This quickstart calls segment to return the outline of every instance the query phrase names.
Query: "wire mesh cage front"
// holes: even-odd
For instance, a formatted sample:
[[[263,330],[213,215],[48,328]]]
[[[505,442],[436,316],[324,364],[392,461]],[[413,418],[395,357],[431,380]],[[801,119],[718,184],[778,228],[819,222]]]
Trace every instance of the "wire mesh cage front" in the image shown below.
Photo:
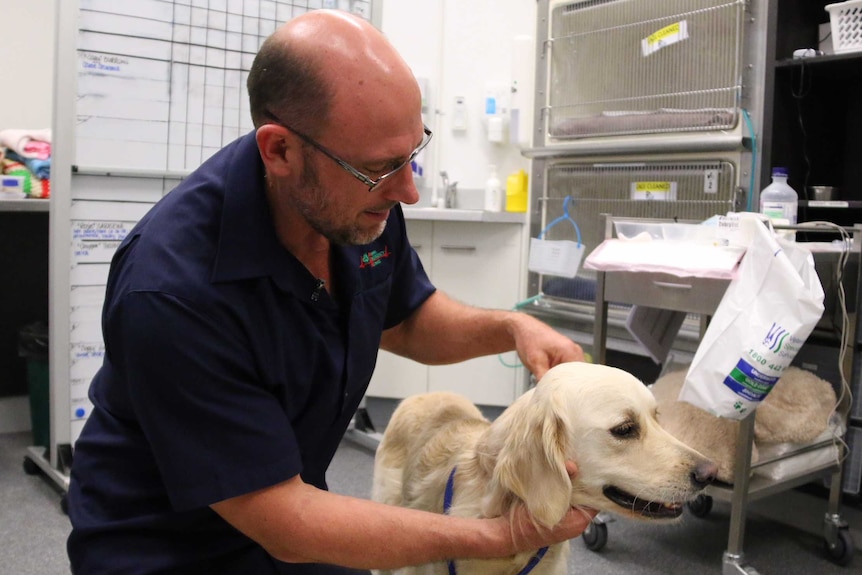
[[[562,140],[601,135],[618,135],[731,129],[737,124],[741,89],[742,25],[745,1],[741,0],[585,0],[558,4],[551,7],[548,49],[547,132],[551,138]]]
[[[542,217],[541,226],[547,240],[574,240],[571,225],[556,225],[546,230],[547,225],[563,215],[566,197],[570,198],[567,211],[579,228],[585,254],[590,254],[605,238],[605,215],[685,221],[702,221],[715,215],[737,210],[738,191],[736,166],[725,159],[699,161],[635,163],[608,163],[598,164],[561,161],[547,166],[543,196],[539,200]],[[544,295],[592,302],[595,296],[595,273],[582,267],[574,279],[550,276],[541,276],[540,291]]]

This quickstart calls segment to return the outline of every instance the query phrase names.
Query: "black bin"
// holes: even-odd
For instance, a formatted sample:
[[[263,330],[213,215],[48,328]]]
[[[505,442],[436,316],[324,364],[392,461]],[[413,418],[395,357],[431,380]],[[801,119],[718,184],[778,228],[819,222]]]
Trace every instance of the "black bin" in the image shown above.
[[[33,442],[35,446],[49,447],[49,440],[50,426],[48,345],[49,341],[48,326],[46,322],[38,321],[26,325],[19,330],[18,337],[18,353],[20,357],[25,359],[29,396]]]

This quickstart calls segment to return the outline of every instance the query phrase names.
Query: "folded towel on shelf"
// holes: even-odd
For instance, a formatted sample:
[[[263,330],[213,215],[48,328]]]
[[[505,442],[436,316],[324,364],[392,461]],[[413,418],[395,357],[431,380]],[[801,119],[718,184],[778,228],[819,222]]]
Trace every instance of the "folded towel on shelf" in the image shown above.
[[[46,178],[42,179],[36,176],[24,163],[8,158],[0,159],[0,171],[3,175],[18,176],[22,178],[23,182],[22,190],[26,197],[33,198],[45,199],[50,197],[50,179]]]
[[[50,158],[45,160],[24,157],[17,153],[11,150],[7,150],[6,157],[10,160],[22,163],[39,179],[46,180],[50,178],[50,172],[51,162]]]
[[[51,130],[46,128],[33,130],[21,129],[8,129],[0,130],[0,145],[19,155],[21,158],[33,158],[46,159],[41,157],[45,147],[39,144],[34,151],[27,152],[27,146],[35,142],[40,142],[44,144],[51,144]]]
[[[32,140],[24,145],[24,150],[25,156],[41,160],[46,160],[50,158],[51,154],[51,144],[43,141]]]
[[[561,138],[602,135],[648,133],[694,130],[711,130],[726,129],[735,125],[737,117],[736,109],[695,109],[689,110],[665,108],[657,110],[640,111],[628,110],[614,110],[604,111],[596,115],[556,118],[551,121],[550,136]]]
[[[839,458],[840,454],[836,438],[843,437],[846,429],[839,417],[835,416],[831,420],[828,428],[812,440],[796,443],[790,442],[768,443],[759,443],[761,459],[765,462],[776,459],[776,461],[770,462],[755,468],[754,473],[771,479],[778,480],[803,473],[811,469],[831,464],[840,464]],[[823,443],[823,446],[806,451],[803,449]]]

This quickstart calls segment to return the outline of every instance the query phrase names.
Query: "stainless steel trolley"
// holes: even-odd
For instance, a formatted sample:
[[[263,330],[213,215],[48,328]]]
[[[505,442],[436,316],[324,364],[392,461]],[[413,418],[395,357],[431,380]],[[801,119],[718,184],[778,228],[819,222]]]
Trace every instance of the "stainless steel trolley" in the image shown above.
[[[830,489],[823,534],[828,555],[836,563],[846,565],[852,559],[854,544],[847,525],[839,513],[842,479],[842,467],[834,462],[817,466],[778,480],[751,475],[754,468],[801,454],[801,450],[752,465],[751,458],[754,435],[754,412],[741,422],[736,448],[733,486],[710,486],[704,494],[687,506],[694,516],[703,517],[711,511],[713,498],[731,503],[731,513],[728,546],[723,556],[722,575],[757,574],[756,570],[744,563],[743,543],[748,503],[808,483],[829,473]],[[594,362],[605,363],[608,326],[608,302],[647,306],[698,314],[705,318],[714,313],[730,281],[696,277],[682,278],[666,274],[622,271],[596,273],[596,318],[594,326]],[[584,536],[585,544],[595,550],[601,548],[607,540],[607,525],[599,518]],[[632,221],[632,218],[616,218],[609,216],[606,220],[605,237],[613,238],[615,221]],[[844,354],[846,373],[850,373],[853,365],[853,352]],[[856,330],[856,308],[850,313],[849,330],[852,335]],[[811,450],[832,445],[831,440],[805,448]],[[851,230],[859,237],[862,227],[858,226]],[[855,347],[855,337],[850,337],[848,346]],[[857,240],[853,248],[858,254],[860,246]],[[813,230],[796,225],[795,229]]]

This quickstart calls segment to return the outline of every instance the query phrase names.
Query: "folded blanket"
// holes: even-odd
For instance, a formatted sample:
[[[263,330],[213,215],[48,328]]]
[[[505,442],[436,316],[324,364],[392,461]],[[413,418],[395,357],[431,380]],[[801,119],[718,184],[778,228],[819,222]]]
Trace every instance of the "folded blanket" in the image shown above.
[[[49,159],[51,155],[51,144],[43,141],[31,140],[24,147],[25,156],[43,160]]]
[[[28,152],[26,148],[31,143],[35,141],[51,144],[51,129],[45,129],[32,130],[20,129],[10,129],[0,130],[0,145],[16,153],[23,158],[36,158],[41,154],[38,150],[35,152]]]
[[[32,198],[50,198],[50,179],[39,179],[26,165],[20,162],[6,158],[0,160],[0,171],[4,175],[18,176],[22,178],[23,182],[22,190],[27,197]]]
[[[607,111],[595,116],[563,118],[552,121],[550,132],[552,136],[562,138],[601,135],[671,131],[687,129],[699,130],[727,128],[734,125],[736,120],[735,109],[699,109],[690,111],[673,109],[662,109],[653,111],[637,112]]]
[[[50,178],[50,170],[51,162],[50,158],[45,160],[25,157],[11,150],[7,150],[6,157],[11,160],[23,163],[34,175],[40,179],[46,180]]]

